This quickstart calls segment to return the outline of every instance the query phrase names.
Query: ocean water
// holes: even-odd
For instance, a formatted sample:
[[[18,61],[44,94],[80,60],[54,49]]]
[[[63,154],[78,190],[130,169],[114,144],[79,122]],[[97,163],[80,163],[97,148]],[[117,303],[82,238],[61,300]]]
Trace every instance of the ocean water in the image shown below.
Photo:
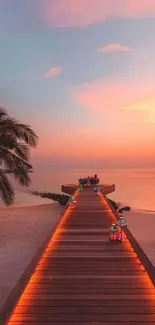
[[[28,190],[24,190],[20,188],[15,185],[16,191],[16,200],[15,204],[19,206],[30,205],[52,202],[50,200],[46,200],[41,198],[30,195],[31,190],[46,191],[60,193],[62,184],[77,184],[79,178],[82,177],[92,176],[96,173],[100,179],[100,183],[104,184],[115,184],[116,188],[115,192],[109,195],[110,198],[115,200],[116,202],[120,202],[126,205],[130,205],[132,209],[140,210],[145,211],[155,211],[155,169],[121,169],[113,170],[87,170],[53,171],[55,172],[45,170],[41,172],[37,172],[37,171],[32,174],[32,184]]]

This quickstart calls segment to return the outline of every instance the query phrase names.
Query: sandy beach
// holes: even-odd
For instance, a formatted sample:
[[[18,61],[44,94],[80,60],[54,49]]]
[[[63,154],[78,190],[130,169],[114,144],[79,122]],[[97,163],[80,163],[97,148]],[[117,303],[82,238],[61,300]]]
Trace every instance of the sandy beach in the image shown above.
[[[55,225],[59,220],[64,208],[60,207],[58,203],[54,203],[50,204],[46,204],[27,207],[17,207],[6,209],[0,209],[0,309],[24,272],[30,261],[46,238],[52,231]],[[131,211],[132,212],[125,212],[124,215],[127,221],[129,228],[134,236],[148,256],[152,263],[155,265],[155,235],[154,231],[155,227],[155,215],[152,213],[147,213]]]
[[[55,225],[59,221],[62,212],[64,208],[57,203],[53,203],[51,204],[47,204],[35,206],[18,208],[20,207],[9,208],[0,209],[0,310],[11,292],[24,272],[26,268],[37,251],[42,244],[51,233]]]
[[[132,211],[131,209],[131,212],[127,212],[123,213],[127,221],[129,229],[135,238],[149,258],[151,262],[155,265],[155,213],[142,212],[136,211]]]

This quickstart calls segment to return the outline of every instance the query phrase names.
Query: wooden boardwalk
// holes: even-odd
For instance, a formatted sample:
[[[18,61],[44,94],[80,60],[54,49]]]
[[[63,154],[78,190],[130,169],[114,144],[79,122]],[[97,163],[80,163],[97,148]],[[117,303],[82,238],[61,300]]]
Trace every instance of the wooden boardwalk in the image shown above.
[[[116,324],[135,325],[135,324],[144,325],[155,324],[155,288],[128,241],[121,243],[113,243],[109,241],[108,236],[109,228],[112,222],[115,218],[104,197],[100,197],[90,189],[86,189],[77,193],[76,198],[77,201],[75,206],[69,207],[64,216],[61,223],[42,256],[38,265],[19,301],[8,323],[11,325],[83,325],[112,325]]]

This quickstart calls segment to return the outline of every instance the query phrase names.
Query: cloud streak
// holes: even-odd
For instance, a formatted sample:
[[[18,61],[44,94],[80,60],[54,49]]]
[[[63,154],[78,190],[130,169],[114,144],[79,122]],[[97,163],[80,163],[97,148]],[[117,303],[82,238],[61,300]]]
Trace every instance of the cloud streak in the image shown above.
[[[121,45],[122,44],[116,43],[112,43],[97,49],[98,52],[106,53],[115,52],[130,52],[132,51],[129,47]]]
[[[46,79],[58,76],[60,75],[62,71],[62,67],[58,66],[54,66],[56,67],[52,67],[44,74],[44,78]]]
[[[71,0],[44,0],[43,5],[43,13],[44,17],[49,27],[86,27],[93,24],[98,24],[103,22],[108,19],[136,18],[140,18],[155,17],[155,0],[138,0],[134,1],[130,0],[95,0],[77,0],[79,1]]]
[[[73,91],[72,95],[75,101],[77,102],[85,108],[89,109],[96,113],[102,113],[112,111],[118,111],[124,109],[128,109],[132,106],[137,107],[135,106],[147,101],[151,98],[151,99],[155,98],[155,83],[151,80],[147,80],[143,81],[127,78],[123,78],[110,78],[106,80],[101,80],[89,83],[85,83],[80,86]]]

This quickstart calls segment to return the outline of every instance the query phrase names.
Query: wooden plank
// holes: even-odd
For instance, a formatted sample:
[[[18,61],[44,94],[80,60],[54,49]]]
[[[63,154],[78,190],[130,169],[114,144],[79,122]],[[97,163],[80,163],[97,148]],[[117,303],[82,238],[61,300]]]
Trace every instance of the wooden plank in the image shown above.
[[[37,295],[44,294],[74,294],[76,291],[76,294],[106,294],[110,295],[111,294],[115,294],[116,290],[116,288],[85,288],[87,287],[79,288],[70,287],[60,288],[53,288],[52,284],[51,286],[47,287],[48,286],[44,287],[34,286],[33,288],[31,287],[27,289],[26,294],[37,294]],[[128,295],[137,294],[147,294],[148,292],[148,287],[147,289],[141,288],[127,287],[129,288],[119,288],[119,295],[122,294],[126,294],[127,291],[128,293]],[[149,294],[152,295],[154,294],[154,289],[149,289]],[[36,292],[37,289],[37,293]]]
[[[123,307],[123,311],[125,306],[126,307],[130,307],[128,306],[134,307],[134,306],[143,308],[141,310],[142,313],[142,310],[145,306],[149,311],[151,307],[155,307],[155,300],[149,299],[140,299],[142,300],[137,299],[133,299],[129,301],[127,300],[121,299],[117,300],[113,299],[109,300],[103,299],[105,300],[99,299],[84,300],[76,299],[78,300],[66,299],[43,299],[37,300],[39,299],[33,299],[28,296],[27,300],[25,296],[19,301],[18,306],[30,306],[59,307],[87,307],[101,307],[110,306],[111,308],[116,307]],[[130,306],[129,304],[130,301]]]
[[[107,282],[107,279],[118,281],[119,280],[124,281],[128,280],[128,279],[136,282],[139,280],[148,282],[148,276],[145,272],[144,275],[130,274],[125,274],[121,275],[117,274],[79,274],[55,274],[51,273],[49,274],[41,272],[36,272],[35,270],[34,275],[37,276],[42,276],[40,277],[44,278],[67,279],[91,279],[93,282],[93,279],[105,279]]]
[[[24,306],[17,306],[14,312],[16,314],[68,314],[77,314],[78,312],[82,314],[111,314],[112,311],[115,314],[122,314],[122,306],[104,306],[100,307],[90,306],[84,306],[86,307],[80,306],[69,307],[63,306],[53,306],[53,308],[49,308],[49,306],[38,306],[40,307],[36,306],[22,305]],[[147,308],[149,307],[143,306],[143,310],[142,311],[141,306],[124,306],[123,309],[123,313],[126,314],[131,314],[129,313],[136,314],[155,314],[155,307]]]
[[[131,286],[138,287],[136,286],[154,288],[151,282],[144,282],[144,279],[135,279],[133,280],[132,278],[126,279],[128,278],[122,279],[117,279],[113,278],[108,280],[108,282],[106,278],[105,279],[101,278],[90,279],[90,280],[86,278],[77,277],[75,283],[75,278],[69,277],[71,278],[67,277],[67,278],[62,275],[62,277],[46,276],[41,276],[37,275],[31,279],[29,285],[39,283],[48,284],[52,283],[53,287],[55,285],[64,286],[67,282],[67,286],[73,283],[74,286],[83,286],[87,287],[88,286],[90,287],[95,285],[100,287],[101,286],[106,286],[108,287],[113,286],[117,287],[124,286]]]
[[[117,264],[112,261],[110,264],[110,260],[108,261],[109,263],[100,263],[93,261],[90,263],[89,261],[87,265],[85,265],[85,263],[81,261],[81,264],[76,263],[72,262],[70,263],[73,263],[71,267],[67,264],[67,260],[66,262],[61,262],[60,260],[55,263],[51,261],[44,261],[38,264],[38,270],[40,270],[45,267],[52,270],[56,268],[58,270],[59,268],[62,272],[62,266],[64,269],[70,269],[71,271],[75,269],[84,269],[88,271],[90,267],[92,271],[97,269],[97,271],[99,271],[98,268],[102,268],[100,272],[104,273],[104,271],[109,270],[114,273],[114,270],[119,270],[121,274],[124,270],[127,272],[131,269],[131,270],[136,271],[142,273],[143,269],[140,268],[140,264],[136,263],[125,263],[124,261],[124,264],[120,262],[121,263],[118,262]]]
[[[146,284],[142,282],[140,283],[132,283],[131,281],[127,283],[118,282],[118,283],[113,282],[113,283],[108,282],[108,283],[103,282],[98,282],[94,281],[93,283],[91,282],[76,281],[76,283],[75,283],[72,281],[58,281],[60,282],[53,281],[49,279],[48,281],[43,281],[42,279],[40,280],[30,281],[29,288],[48,288],[50,287],[54,289],[62,289],[60,288],[66,289],[71,287],[79,289],[84,289],[85,290],[93,288],[97,289],[98,288],[104,289],[109,288],[107,289],[113,288],[111,289],[117,288],[118,289],[122,288],[126,289],[131,288],[132,290],[132,287],[136,289],[145,289],[145,288],[154,290],[153,286],[150,284]]]
[[[12,319],[12,321],[16,321],[21,322],[25,321],[30,322],[30,321],[41,322],[46,322],[44,321],[53,322],[59,322],[63,321],[74,322],[101,322],[105,321],[110,322],[108,321],[119,322],[124,322],[128,321],[133,322],[133,321],[137,322],[148,321],[155,322],[155,314],[133,314],[131,313],[127,314],[121,313],[123,314],[113,314],[115,313],[107,314],[81,314],[79,310],[79,313],[75,314],[37,314],[39,313],[28,315],[30,314],[13,314]]]
[[[86,267],[90,267],[88,266],[93,265],[97,267],[104,266],[105,268],[109,266],[113,266],[117,267],[117,265],[122,266],[124,265],[124,267],[134,266],[139,269],[139,267],[141,264],[139,261],[132,258],[131,261],[128,257],[125,261],[125,259],[118,259],[120,258],[116,256],[113,260],[112,256],[110,260],[110,257],[108,260],[103,258],[99,259],[96,255],[94,259],[91,255],[90,257],[83,256],[79,259],[78,257],[74,258],[67,257],[61,258],[49,257],[49,256],[41,260],[38,265],[48,265],[52,266],[57,265],[64,266],[68,266],[69,263],[73,263],[70,265],[73,267],[76,265],[80,265],[78,266],[85,265]]]
[[[143,296],[140,292],[140,294],[127,294],[129,293],[123,294],[116,293],[114,294],[94,294],[96,293],[89,295],[91,294],[66,294],[68,293],[62,294],[38,294],[28,294],[24,293],[22,297],[24,299],[48,299],[71,299],[80,300],[84,299],[91,300],[99,299],[104,300],[124,299],[129,301],[132,300],[136,299],[143,300],[155,299],[155,294],[143,293]]]
[[[97,247],[91,246],[85,245],[87,246],[78,246],[74,244],[75,245],[70,246],[65,244],[62,246],[57,246],[53,248],[53,251],[50,250],[51,246],[47,246],[49,247],[45,250],[45,254],[48,254],[53,256],[54,253],[59,252],[69,251],[70,252],[74,251],[83,252],[96,252],[94,253],[101,252],[101,250],[104,254],[108,252],[111,257],[112,253],[114,258],[117,252],[117,254],[122,254],[128,256],[129,256],[131,251],[131,257],[133,253],[134,254],[135,254],[133,249],[130,249],[130,251],[127,251],[127,255],[126,253],[126,247],[122,246],[121,245],[121,249],[118,245],[116,248],[112,242],[108,247],[106,246],[102,246],[98,245]],[[44,258],[44,255],[43,256]]]
[[[112,251],[108,250],[108,254],[106,250],[99,249],[93,250],[82,247],[78,248],[78,247],[74,245],[70,251],[68,248],[62,249],[64,250],[58,249],[53,250],[53,253],[49,251],[49,247],[43,255],[41,260],[44,261],[44,259],[49,258],[53,258],[54,261],[56,257],[61,257],[62,261],[66,261],[66,255],[68,255],[68,261],[70,257],[73,262],[73,257],[78,263],[79,261],[78,257],[85,261],[85,257],[87,257],[88,261],[91,257],[92,260],[96,260],[104,262],[107,259],[112,259],[116,264],[117,260],[121,262],[121,258],[125,258],[127,262],[131,262],[132,261],[135,263],[137,261],[140,265],[141,263],[136,254],[131,251],[130,253],[126,254],[125,251],[113,250]],[[138,259],[137,260],[133,259],[134,258]],[[76,249],[74,251],[73,247],[74,248]]]
[[[95,323],[97,322],[86,322],[88,323],[84,322],[68,322],[64,321],[60,322],[51,322],[50,320],[50,325],[81,325],[116,325],[116,322],[112,321],[112,322],[107,321],[101,322]],[[38,322],[31,322],[31,321],[27,323],[27,321],[18,322],[14,321],[13,323],[11,320],[10,324],[13,325],[38,325]],[[141,321],[140,324],[141,325],[151,325],[153,324],[151,320],[150,322],[149,320],[145,322]],[[131,323],[131,321],[127,322],[125,322],[125,325],[133,325],[138,325],[137,321],[135,322],[132,321],[132,324]],[[44,321],[43,323],[39,322],[39,324],[48,325],[49,325],[49,322]],[[120,321],[119,324],[120,325],[121,325]]]

